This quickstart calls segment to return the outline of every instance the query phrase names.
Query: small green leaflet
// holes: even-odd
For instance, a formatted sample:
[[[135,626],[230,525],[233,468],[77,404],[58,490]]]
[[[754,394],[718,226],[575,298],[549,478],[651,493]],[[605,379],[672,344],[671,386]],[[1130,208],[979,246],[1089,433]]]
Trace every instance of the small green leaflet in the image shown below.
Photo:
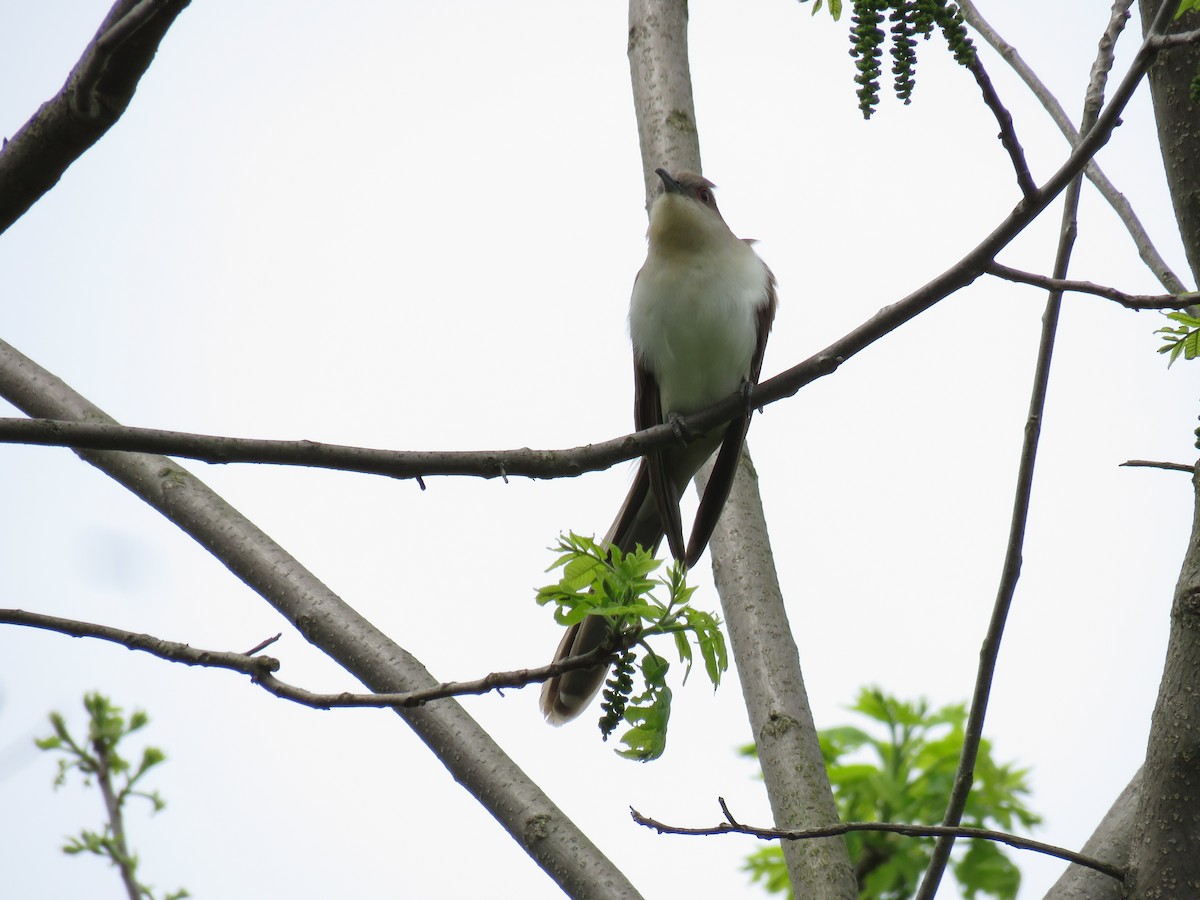
[[[1183,311],[1168,313],[1166,317],[1181,324],[1176,327],[1164,327],[1154,332],[1163,336],[1164,345],[1158,348],[1158,353],[1170,353],[1168,367],[1181,355],[1190,360],[1200,356],[1200,318],[1194,317]],[[1200,0],[1188,0],[1196,3],[1200,6]]]
[[[716,688],[728,664],[728,652],[718,617],[689,605],[696,588],[686,585],[686,568],[678,562],[668,567],[663,577],[650,577],[663,563],[641,547],[623,554],[618,548],[598,545],[594,539],[571,533],[560,537],[553,550],[559,554],[547,571],[560,569],[561,580],[537,590],[538,605],[551,605],[556,623],[565,626],[576,625],[590,617],[601,617],[608,622],[616,666],[602,688],[600,731],[605,739],[624,723],[620,756],[644,762],[659,758],[665,749],[672,694],[666,683],[669,662],[649,648],[648,639],[669,637],[685,667],[685,684],[698,648],[705,672]],[[640,670],[642,693],[634,696],[634,673]]]

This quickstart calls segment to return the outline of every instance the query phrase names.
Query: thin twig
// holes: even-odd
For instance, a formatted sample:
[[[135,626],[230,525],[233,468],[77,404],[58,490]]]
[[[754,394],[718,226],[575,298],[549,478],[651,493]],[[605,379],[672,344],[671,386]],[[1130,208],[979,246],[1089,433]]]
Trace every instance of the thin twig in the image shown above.
[[[887,832],[913,837],[940,837],[950,835],[966,838],[988,840],[1062,859],[1100,872],[1122,881],[1125,874],[1121,868],[1067,849],[1004,832],[987,829],[961,826],[952,827],[882,822],[844,822],[817,828],[794,831],[748,826],[732,821],[726,809],[727,821],[711,827],[681,827],[668,825],[645,816],[631,807],[631,816],[637,824],[653,829],[660,833],[687,836],[713,836],[725,834],[742,834],[766,840],[805,840],[831,837],[853,832]]]
[[[1200,41],[1200,29],[1196,29],[1191,31],[1171,34],[1160,34],[1155,36],[1152,40],[1152,46],[1157,50],[1164,50],[1179,46],[1191,44]]]
[[[996,599],[983,643],[958,766],[942,824],[948,827],[960,826],[973,783],[975,767],[1004,630],[1020,575],[1023,547],[1032,494],[1032,486],[1062,297],[1061,290],[1050,290],[1045,309],[1015,490],[1010,529]],[[1113,58],[1111,49],[1128,16],[1128,0],[1117,0],[1102,38],[1085,97],[1080,144],[1084,143],[1100,114],[1104,87]],[[1077,214],[1083,174],[1078,174],[1066,189],[1060,236],[1053,270],[1055,279],[1065,279],[1077,231]],[[955,843],[954,834],[938,837],[924,876],[915,896],[916,900],[934,900]]]
[[[270,646],[280,640],[282,636],[282,631],[271,637],[265,639],[243,654],[249,656],[253,656],[259,653],[267,647]]]
[[[1042,105],[1072,146],[1079,142],[1079,134],[1070,118],[1055,97],[1013,46],[1002,38],[996,30],[981,16],[971,0],[959,0],[958,4],[967,22],[1013,69],[1026,84],[1034,96]],[[1115,211],[1129,233],[1143,261],[1164,287],[1174,294],[1184,293],[1187,288],[1164,260],[1127,199],[1110,181],[1095,161],[1091,159],[1085,169],[1085,174]]]
[[[141,900],[143,893],[135,877],[135,864],[129,852],[126,839],[121,804],[113,785],[110,751],[107,740],[103,735],[96,735],[91,742],[94,754],[95,774],[105,807],[112,841],[111,856],[118,869],[129,900]]]
[[[1195,471],[1195,466],[1187,464],[1161,461],[1139,460],[1129,460],[1120,464],[1123,467],[1132,467],[1155,468],[1164,470],[1185,472],[1190,474]]]
[[[1019,188],[1024,196],[1028,197],[1034,194],[1037,188],[1029,169],[1023,149],[1017,137],[1011,113],[1002,103],[978,55],[974,54],[969,68],[981,90],[985,104],[993,113],[1000,127],[999,138],[1003,147],[1009,154],[1016,176]]]
[[[436,700],[465,695],[474,695],[540,683],[565,672],[592,667],[609,662],[622,647],[601,646],[585,654],[568,657],[556,663],[538,667],[491,673],[475,680],[443,683],[431,688],[391,693],[317,693],[279,680],[274,675],[281,665],[278,659],[252,654],[273,642],[275,637],[263,642],[250,653],[204,650],[182,643],[102,625],[14,609],[0,609],[0,623],[33,627],[77,637],[89,637],[116,643],[133,650],[143,651],[162,659],[183,664],[227,669],[244,674],[271,694],[316,709],[348,708],[419,707]]]
[[[986,273],[1010,281],[1027,284],[1051,291],[1085,293],[1110,299],[1133,311],[1182,309],[1196,302],[1199,295],[1195,292],[1178,295],[1167,294],[1153,295],[1134,295],[1123,292],[1115,288],[1086,281],[1053,278],[1019,270],[993,261],[985,269]]]

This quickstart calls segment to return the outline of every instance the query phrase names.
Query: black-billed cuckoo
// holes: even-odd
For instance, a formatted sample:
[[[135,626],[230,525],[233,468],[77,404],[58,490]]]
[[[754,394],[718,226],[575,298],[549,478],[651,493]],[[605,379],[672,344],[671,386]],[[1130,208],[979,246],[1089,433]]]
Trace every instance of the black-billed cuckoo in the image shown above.
[[[776,305],[774,276],[746,240],[735,237],[717,209],[711,181],[687,171],[673,177],[661,167],[656,170],[664,189],[651,206],[647,257],[634,283],[629,316],[635,371],[635,426],[640,430],[699,411],[757,382]],[[749,422],[750,411],[686,443],[644,456],[630,491],[604,541],[626,553],[639,546],[655,551],[665,534],[673,556],[693,566],[706,547],[729,494]],[[551,724],[562,724],[582,712],[603,684],[608,666],[569,672],[544,682],[541,698],[543,713]],[[693,476],[719,446],[719,452],[685,549],[678,502]],[[608,637],[608,623],[597,616],[569,628],[555,653],[555,661],[596,648]]]

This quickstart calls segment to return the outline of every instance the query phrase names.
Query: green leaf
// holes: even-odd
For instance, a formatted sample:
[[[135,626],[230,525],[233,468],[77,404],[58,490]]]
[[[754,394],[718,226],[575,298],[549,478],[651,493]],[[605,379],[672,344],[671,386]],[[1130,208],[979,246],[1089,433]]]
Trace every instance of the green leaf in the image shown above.
[[[84,777],[85,787],[96,783],[115,797],[116,811],[122,810],[129,798],[135,796],[148,800],[156,812],[164,809],[165,803],[157,793],[134,790],[133,785],[150,770],[166,760],[162,749],[151,747],[143,748],[137,771],[131,771],[131,763],[118,752],[119,745],[129,734],[146,726],[151,721],[144,711],[134,711],[126,722],[120,707],[98,691],[84,696],[84,706],[89,716],[87,741],[78,742],[72,737],[61,714],[51,712],[50,719],[56,735],[36,740],[38,747],[60,754],[55,787],[63,783],[68,772],[76,768]],[[113,819],[99,831],[84,829],[63,844],[62,851],[68,855],[91,854],[103,857],[123,870],[123,877],[136,888],[139,897],[153,900],[155,895],[149,887],[136,881],[137,856],[113,836],[115,814],[110,810]],[[180,889],[169,897],[187,897],[187,891]]]
[[[830,782],[842,821],[930,822],[940,820],[951,790],[964,738],[965,705],[954,704],[931,710],[926,700],[902,701],[875,687],[862,688],[852,709],[865,720],[865,726],[847,725],[823,730],[819,736]],[[896,835],[863,832],[847,834],[845,840],[860,876],[860,897],[884,900],[912,896],[930,857],[930,843]],[[1014,826],[1031,827],[1041,820],[1024,802],[1029,793],[1027,768],[997,761],[990,741],[980,743],[973,783],[963,824],[1011,831]],[[999,845],[983,841],[960,841],[953,860],[953,870],[964,896],[1008,900],[1016,896],[1020,873]],[[746,861],[754,880],[770,884],[772,858],[759,854]]]
[[[972,841],[961,859],[954,863],[953,872],[962,887],[965,900],[974,900],[980,893],[997,900],[1015,900],[1020,886],[1020,872],[1010,859],[992,842],[982,841]]]
[[[586,601],[569,606],[560,606],[555,612],[555,619],[558,624],[565,626],[570,626],[578,623],[588,616],[595,608],[594,604]]]
[[[754,852],[746,860],[742,870],[750,873],[752,884],[761,882],[764,890],[768,893],[785,893],[790,895],[791,889],[790,880],[782,850],[779,846],[770,846]]]
[[[1180,324],[1175,327],[1166,326],[1155,331],[1162,336],[1164,344],[1158,348],[1158,353],[1169,353],[1168,364],[1169,368],[1181,355],[1190,360],[1200,356],[1200,319],[1183,310],[1166,313],[1167,318]]]
[[[1179,6],[1173,18],[1177,20],[1186,13],[1191,11],[1200,10],[1200,0],[1180,0]]]
[[[631,706],[626,709],[625,718],[632,726],[621,738],[621,742],[627,745],[627,749],[614,751],[623,757],[642,762],[647,762],[659,758],[665,750],[672,694],[669,688],[664,685],[654,692],[652,702],[646,706]]]
[[[685,631],[676,631],[673,635],[680,662],[686,665],[684,680],[686,684],[687,676],[691,669],[692,655],[691,646]]]
[[[698,648],[707,674],[715,686],[728,666],[728,652],[718,617],[690,606],[696,588],[686,584],[687,567],[675,561],[661,576],[653,577],[663,562],[641,548],[625,553],[613,547],[600,547],[594,540],[571,533],[561,535],[554,549],[560,553],[547,571],[560,569],[560,581],[537,590],[537,603],[552,606],[555,621],[564,626],[576,625],[589,616],[606,618],[619,636],[618,648],[628,653],[627,670],[631,674],[636,653],[623,649],[641,646],[646,650],[639,664],[644,690],[638,698],[630,698],[632,684],[628,675],[607,681],[602,691],[601,735],[606,738],[622,721],[630,727],[621,739],[626,748],[617,752],[624,756],[645,761],[659,757],[665,747],[671,697],[666,681],[670,663],[649,649],[647,641],[669,633],[687,676]],[[661,588],[666,590],[667,600],[661,600]]]
[[[653,620],[659,617],[664,610],[659,606],[647,603],[630,603],[622,605],[599,608],[594,610],[594,614],[601,614],[607,617],[614,618],[628,616]]]

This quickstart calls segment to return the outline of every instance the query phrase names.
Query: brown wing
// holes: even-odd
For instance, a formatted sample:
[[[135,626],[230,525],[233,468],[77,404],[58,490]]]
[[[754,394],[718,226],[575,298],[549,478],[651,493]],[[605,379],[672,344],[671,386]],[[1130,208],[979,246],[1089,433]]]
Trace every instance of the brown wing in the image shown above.
[[[665,451],[653,451],[645,456],[643,463],[649,482],[649,488],[673,557],[684,559],[684,546],[681,517],[675,487],[670,479]],[[635,358],[635,425],[639,431],[662,423],[661,395],[656,377],[641,361]]]
[[[757,338],[755,351],[752,359],[748,381],[752,385],[758,385],[767,341],[776,312],[778,303],[775,277],[768,267],[765,302],[759,307],[757,322]]]
[[[716,461],[699,506],[687,547],[686,563],[689,568],[694,566],[706,548],[730,493],[749,424],[750,414],[749,408],[745,414],[734,419],[727,426]],[[766,296],[758,311],[756,345],[747,380],[748,385],[756,385],[759,379],[767,340],[776,310],[777,298],[773,273],[767,268]]]

